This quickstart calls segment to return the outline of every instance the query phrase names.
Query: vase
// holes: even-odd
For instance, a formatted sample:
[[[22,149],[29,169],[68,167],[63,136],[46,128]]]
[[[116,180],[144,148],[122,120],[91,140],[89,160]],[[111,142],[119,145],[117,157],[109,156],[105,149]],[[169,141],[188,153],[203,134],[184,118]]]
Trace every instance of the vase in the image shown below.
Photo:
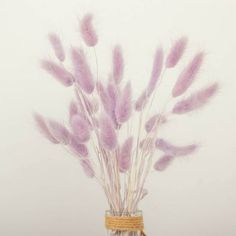
[[[143,224],[142,215],[143,217],[142,211],[130,212],[120,212],[106,211],[106,222],[107,232],[107,236],[140,236],[144,235],[142,229],[143,231]],[[122,219],[127,218],[129,219],[129,217],[140,219],[139,226],[138,228],[141,228],[138,230],[121,230],[109,229],[109,226],[107,222],[107,217],[121,217]],[[137,228],[136,226],[135,228]]]

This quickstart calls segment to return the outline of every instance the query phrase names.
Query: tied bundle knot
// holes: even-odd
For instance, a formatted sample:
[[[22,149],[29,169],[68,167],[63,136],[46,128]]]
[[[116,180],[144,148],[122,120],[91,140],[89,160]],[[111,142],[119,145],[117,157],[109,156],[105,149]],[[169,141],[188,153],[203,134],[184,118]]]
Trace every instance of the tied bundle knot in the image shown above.
[[[105,221],[105,225],[108,230],[113,230],[124,231],[135,232],[139,231],[141,232],[141,236],[146,236],[146,235],[143,230],[144,230],[143,216],[106,216]]]

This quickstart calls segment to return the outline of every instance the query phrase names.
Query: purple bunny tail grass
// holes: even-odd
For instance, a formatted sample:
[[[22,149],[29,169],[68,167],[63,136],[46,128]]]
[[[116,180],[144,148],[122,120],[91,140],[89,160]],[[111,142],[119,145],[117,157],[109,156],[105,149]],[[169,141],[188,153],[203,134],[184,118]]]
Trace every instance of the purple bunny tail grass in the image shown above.
[[[194,81],[203,63],[203,61],[205,54],[202,51],[195,55],[195,56],[192,60],[182,72],[179,77],[172,91],[172,96],[175,97],[182,95],[192,84]]]
[[[107,87],[107,89],[105,89],[102,83],[98,82],[97,83],[97,90],[104,109],[107,115],[109,115],[112,120],[116,129],[118,126],[117,120],[115,114],[116,100],[117,95],[115,93],[117,92],[114,90],[112,91],[110,86]]]
[[[135,109],[136,111],[140,111],[144,109],[147,103],[148,99],[148,98],[147,94],[146,89],[138,98],[135,103]]]
[[[88,122],[84,117],[79,115],[76,115],[71,118],[71,126],[74,134],[78,140],[79,142],[84,143],[82,142],[87,142],[90,138],[90,127]]]
[[[163,124],[166,123],[167,119],[166,121],[166,117],[160,114],[156,114],[154,115],[146,122],[145,127],[147,133],[148,133],[154,130],[155,126],[159,124]]]
[[[73,83],[73,75],[64,68],[61,66],[51,61],[47,60],[42,60],[41,63],[42,68],[45,70],[54,77],[62,84],[67,87],[71,86]]]
[[[53,48],[55,54],[59,61],[60,60],[62,63],[65,59],[65,54],[64,49],[62,45],[61,41],[58,35],[54,33],[50,33],[48,36],[50,42]]]
[[[84,53],[82,49],[80,49],[72,48],[72,59],[74,67],[75,77],[77,83],[81,86],[82,90],[89,94],[93,92],[95,85],[93,76],[88,64]]]
[[[195,144],[184,146],[178,147],[173,145],[166,141],[162,139],[157,139],[155,143],[156,147],[157,148],[162,151],[166,154],[172,156],[185,156],[191,154],[196,150],[198,146]]]
[[[174,159],[174,157],[170,155],[163,155],[154,165],[154,169],[158,171],[164,171],[171,163]]]
[[[108,101],[110,105],[110,110],[109,114],[113,121],[116,129],[117,128],[119,127],[119,126],[116,115],[116,110],[118,99],[120,95],[120,90],[117,84],[114,83],[114,81],[109,81],[107,88],[107,95],[109,100]]]
[[[81,157],[83,158],[88,157],[88,150],[85,144],[82,144],[78,141],[76,136],[72,135],[71,136],[71,140],[69,144],[69,147],[72,152],[77,156],[81,158]]]
[[[163,66],[163,59],[164,57],[163,50],[162,48],[158,48],[156,51],[153,64],[152,72],[151,76],[147,89],[147,95],[150,96],[154,90],[156,86],[156,84],[160,76]]]
[[[113,121],[111,119],[108,115],[104,115],[100,118],[99,125],[100,129],[100,133],[99,134],[101,143],[104,148],[108,150],[113,150],[117,145],[117,138],[116,133],[114,127]]]
[[[118,100],[119,94],[119,89],[116,84],[114,84],[111,80],[108,84],[107,89],[107,95],[109,96],[110,100],[110,104],[112,108],[115,108],[117,100]]]
[[[175,67],[180,60],[183,55],[187,45],[188,40],[187,37],[181,37],[175,42],[170,51],[170,52],[167,57],[166,62],[165,64],[166,68],[171,68]]]
[[[63,125],[58,122],[53,120],[49,120],[48,123],[48,127],[50,132],[56,140],[60,142],[61,144],[68,145],[70,142],[70,135],[68,130]]]
[[[50,141],[55,144],[58,144],[59,142],[60,141],[56,140],[50,132],[47,125],[45,120],[40,114],[36,113],[34,113],[33,116],[36,123],[37,127],[42,135]]]
[[[92,178],[96,175],[95,174],[94,170],[89,159],[82,159],[84,160],[80,160],[80,163],[83,169],[86,176],[90,178]]]
[[[133,137],[129,137],[123,144],[120,149],[118,159],[120,173],[121,172],[123,173],[129,170],[131,163],[131,157],[133,142]]]
[[[109,95],[108,95],[106,90],[101,82],[97,82],[96,86],[98,94],[100,98],[101,102],[103,105],[103,107],[107,114],[110,114],[111,110],[112,109],[110,100]]]
[[[172,111],[173,113],[178,114],[184,114],[200,108],[207,104],[210,99],[215,95],[218,89],[219,88],[218,83],[213,83],[213,84],[205,88],[200,90],[193,94],[189,97],[176,103]]]
[[[78,107],[75,101],[71,101],[69,107],[69,115],[70,121],[71,119],[74,115],[78,114]]]
[[[92,47],[93,47],[97,44],[98,40],[98,38],[94,28],[92,24],[93,16],[92,14],[86,14],[83,18],[80,24],[80,31],[83,39],[87,46]]]
[[[114,81],[118,84],[120,83],[123,77],[124,67],[124,63],[122,51],[121,47],[118,44],[113,50],[113,77]]]
[[[130,118],[132,110],[132,93],[131,84],[129,83],[128,82],[124,89],[121,96],[118,99],[115,112],[118,123],[123,123],[127,121]]]

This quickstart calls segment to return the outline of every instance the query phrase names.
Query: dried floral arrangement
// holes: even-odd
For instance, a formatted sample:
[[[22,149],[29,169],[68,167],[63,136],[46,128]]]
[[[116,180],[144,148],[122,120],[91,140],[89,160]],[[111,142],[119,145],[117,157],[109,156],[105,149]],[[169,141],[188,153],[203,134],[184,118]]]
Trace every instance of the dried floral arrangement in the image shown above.
[[[44,117],[39,114],[34,114],[34,118],[41,133],[54,144],[64,145],[79,161],[85,174],[90,178],[96,179],[103,189],[109,205],[111,215],[119,217],[126,216],[131,216],[138,211],[139,202],[149,193],[145,188],[145,182],[150,171],[153,167],[156,171],[164,171],[176,158],[192,154],[199,147],[195,144],[189,144],[185,146],[177,146],[160,137],[158,132],[160,127],[167,124],[169,115],[182,115],[203,107],[218,90],[218,83],[212,83],[188,96],[182,96],[196,80],[204,60],[205,53],[201,51],[195,54],[190,62],[185,66],[175,82],[172,92],[172,100],[176,102],[170,111],[160,110],[149,116],[149,110],[155,99],[155,94],[164,76],[165,71],[176,67],[184,53],[188,42],[187,37],[182,37],[175,41],[170,50],[165,57],[162,47],[156,49],[150,79],[147,86],[138,98],[133,99],[131,83],[123,81],[124,63],[122,49],[119,45],[115,46],[112,53],[112,71],[106,82],[100,81],[98,71],[93,72],[89,65],[84,48],[71,47],[70,55],[73,70],[69,71],[63,63],[67,57],[59,36],[51,32],[49,39],[55,54],[57,61],[45,59],[41,61],[42,68],[50,74],[65,87],[74,87],[76,98],[70,103],[69,110],[68,125]],[[127,217],[125,226],[107,218],[106,225],[113,235],[139,235],[136,231],[140,230],[144,236],[142,219],[138,223]],[[80,22],[80,33],[85,44],[89,47],[94,49],[95,57],[97,62],[95,47],[98,42],[97,34],[92,24],[93,14],[86,14]],[[162,155],[157,159],[157,151]]]

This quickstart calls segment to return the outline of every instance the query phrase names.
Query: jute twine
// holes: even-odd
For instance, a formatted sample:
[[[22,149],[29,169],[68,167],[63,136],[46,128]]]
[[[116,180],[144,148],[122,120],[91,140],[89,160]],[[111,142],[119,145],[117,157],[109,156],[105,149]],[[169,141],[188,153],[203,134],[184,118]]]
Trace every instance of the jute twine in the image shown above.
[[[143,216],[106,216],[105,221],[105,225],[108,230],[115,230],[122,231],[135,232],[139,231],[141,232],[141,236],[146,236],[146,235],[143,230],[144,230]]]

